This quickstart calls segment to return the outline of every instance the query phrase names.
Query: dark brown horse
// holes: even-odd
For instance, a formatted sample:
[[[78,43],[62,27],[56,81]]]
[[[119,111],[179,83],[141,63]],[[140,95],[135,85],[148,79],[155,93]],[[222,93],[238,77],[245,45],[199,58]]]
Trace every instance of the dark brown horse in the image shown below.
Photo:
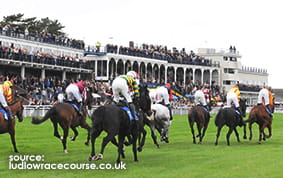
[[[32,119],[32,123],[35,124],[39,124],[49,119],[50,118],[53,124],[54,128],[54,136],[58,138],[62,141],[63,148],[65,153],[68,153],[66,145],[68,133],[69,133],[69,128],[73,129],[74,135],[74,136],[70,138],[71,141],[75,141],[76,137],[78,136],[78,132],[76,128],[76,127],[80,126],[88,131],[87,141],[84,143],[87,145],[89,144],[90,134],[90,127],[86,121],[87,115],[87,106],[90,107],[91,102],[93,98],[90,97],[93,96],[87,93],[91,92],[88,89],[86,96],[87,96],[85,101],[84,99],[84,104],[83,113],[81,116],[71,103],[61,103],[55,104],[52,108],[48,110],[44,117],[42,119],[38,119],[34,117]],[[60,125],[63,130],[63,136],[60,136],[58,132],[58,124]]]
[[[249,140],[252,140],[252,125],[255,121],[259,126],[259,144],[261,144],[262,139],[265,140],[267,139],[265,138],[270,138],[272,135],[272,118],[263,106],[259,105],[253,107],[250,112],[249,117],[246,121],[243,122],[247,123],[248,121],[249,125],[250,135]],[[269,131],[269,135],[268,136],[264,133],[264,129],[267,127]],[[244,129],[245,130],[246,130],[245,126]]]
[[[202,140],[205,134],[206,130],[207,129],[210,118],[210,114],[202,107],[204,106],[196,106],[192,108],[189,111],[188,115],[188,119],[191,130],[193,137],[193,143],[196,144],[196,140],[194,130],[194,124],[196,121],[198,132],[199,140],[199,144],[202,144]]]
[[[0,134],[7,133],[7,131],[10,135],[11,141],[13,145],[14,151],[14,152],[18,152],[16,145],[15,136],[15,119],[9,120],[8,121],[4,120],[4,117],[1,111],[0,114]],[[9,105],[14,116],[17,116],[19,122],[22,122],[23,120],[23,112],[24,108],[23,105],[28,104],[23,98],[15,98],[15,100]]]

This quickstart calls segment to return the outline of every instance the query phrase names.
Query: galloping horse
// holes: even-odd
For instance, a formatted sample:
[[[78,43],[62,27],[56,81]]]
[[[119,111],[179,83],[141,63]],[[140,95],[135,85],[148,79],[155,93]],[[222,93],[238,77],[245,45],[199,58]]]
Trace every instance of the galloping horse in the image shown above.
[[[237,141],[240,142],[239,135],[236,128],[237,126],[242,124],[239,118],[239,116],[235,111],[235,109],[229,108],[225,108],[223,109],[221,108],[218,113],[215,119],[215,124],[218,128],[217,132],[215,145],[218,145],[218,139],[220,135],[220,132],[223,126],[226,125],[229,127],[229,130],[226,136],[227,144],[228,145],[230,145],[230,141],[229,140],[230,136],[234,129],[237,139]],[[240,102],[239,101],[242,117],[245,117],[246,113],[246,99],[241,99]]]
[[[2,112],[0,112],[0,134],[7,133],[7,131],[10,135],[11,141],[13,145],[14,151],[14,152],[18,152],[16,145],[15,136],[15,119],[10,120],[6,121],[4,120],[4,116]],[[13,114],[13,115],[17,116],[19,122],[22,122],[23,120],[23,112],[24,108],[23,105],[28,104],[23,98],[15,98],[15,100],[10,104],[9,105]]]
[[[122,109],[117,105],[112,104],[108,104],[100,107],[96,109],[93,113],[91,117],[92,121],[91,142],[92,147],[91,150],[91,154],[88,159],[89,161],[102,159],[103,157],[104,150],[109,141],[118,146],[118,155],[117,162],[120,162],[120,156],[124,157],[123,154],[123,144],[126,136],[131,136],[132,149],[134,154],[134,161],[138,161],[137,156],[137,152],[136,143],[139,133],[142,129],[139,123],[143,121],[131,120],[128,115],[127,112]],[[140,91],[141,97],[138,103],[135,99],[134,101],[137,111],[139,110],[138,107],[143,111],[139,113],[141,114],[146,113],[151,114],[150,107],[150,100],[146,86],[140,86]],[[107,136],[103,138],[101,150],[99,155],[96,155],[95,150],[95,142],[96,138],[100,135],[103,130],[107,132]],[[114,136],[118,135],[118,144],[116,141]],[[143,119],[140,116],[139,119]]]
[[[261,144],[262,139],[265,140],[267,139],[265,138],[270,138],[272,135],[272,118],[266,110],[262,105],[258,105],[253,107],[250,112],[249,117],[248,119],[243,122],[247,123],[248,121],[249,125],[250,135],[249,140],[252,140],[252,125],[255,121],[259,126],[259,144]],[[269,135],[267,137],[263,130],[267,127],[269,131]],[[270,109],[274,110],[274,107]],[[246,130],[246,127],[244,127],[244,130]]]
[[[80,126],[88,131],[88,135],[87,140],[84,145],[89,145],[90,133],[90,127],[87,123],[86,121],[87,113],[87,108],[85,107],[91,107],[90,105],[92,100],[92,96],[89,89],[87,89],[86,92],[85,96],[87,96],[83,98],[83,100],[84,105],[82,114],[81,116],[72,104],[68,102],[55,104],[52,108],[48,110],[44,117],[42,119],[38,119],[34,117],[32,119],[32,123],[35,124],[39,124],[49,119],[50,118],[53,124],[54,128],[54,136],[58,138],[62,141],[63,148],[65,153],[68,153],[66,145],[68,133],[70,128],[74,131],[74,136],[70,138],[71,141],[75,141],[76,137],[78,136],[78,132],[76,128],[76,127]],[[59,124],[63,130],[63,136],[60,136],[58,132],[58,122]]]
[[[202,140],[204,136],[209,123],[210,117],[209,111],[205,111],[207,110],[202,107],[204,106],[195,106],[189,110],[188,115],[188,119],[191,130],[193,137],[193,143],[196,144],[196,140],[194,130],[194,122],[196,122],[198,130],[199,142],[199,144],[202,144]]]

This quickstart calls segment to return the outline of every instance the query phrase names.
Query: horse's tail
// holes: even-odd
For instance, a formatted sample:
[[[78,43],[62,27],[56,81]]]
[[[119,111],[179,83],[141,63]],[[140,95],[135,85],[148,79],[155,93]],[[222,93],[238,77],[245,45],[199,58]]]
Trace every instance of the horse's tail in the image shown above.
[[[253,108],[250,112],[248,119],[243,121],[245,123],[247,123],[252,122],[256,120],[256,113]]]
[[[56,110],[55,107],[52,107],[52,108],[48,110],[44,117],[42,119],[38,119],[35,117],[32,118],[32,124],[40,124],[45,121],[49,119],[51,115],[53,115]]]

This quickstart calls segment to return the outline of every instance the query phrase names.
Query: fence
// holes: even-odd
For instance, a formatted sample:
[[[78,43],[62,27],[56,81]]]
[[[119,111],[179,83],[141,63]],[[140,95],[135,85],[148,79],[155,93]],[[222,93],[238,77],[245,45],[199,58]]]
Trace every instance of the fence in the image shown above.
[[[49,105],[25,105],[24,108],[23,116],[26,117],[40,117],[44,116],[44,114],[53,106]],[[174,115],[186,115],[188,114],[188,110],[192,107],[180,107],[178,108],[172,109]],[[219,111],[220,107],[214,107],[210,113],[212,114],[216,114]],[[274,113],[283,113],[283,108],[279,107],[281,108],[275,108],[275,109]],[[91,115],[95,109],[99,107],[99,106],[94,105],[91,110],[88,111],[88,114]],[[253,107],[247,107],[247,108],[246,112],[249,113],[252,108]]]

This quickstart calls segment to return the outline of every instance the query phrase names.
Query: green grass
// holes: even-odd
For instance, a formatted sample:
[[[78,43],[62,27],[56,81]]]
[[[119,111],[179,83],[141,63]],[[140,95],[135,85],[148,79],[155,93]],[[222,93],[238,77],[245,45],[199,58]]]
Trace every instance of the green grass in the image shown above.
[[[231,146],[226,146],[226,138],[227,128],[225,127],[221,133],[218,146],[214,146],[216,132],[216,128],[214,124],[214,118],[211,119],[207,132],[202,145],[192,144],[192,137],[187,120],[187,116],[175,116],[170,131],[170,144],[160,143],[161,148],[157,149],[150,136],[149,128],[147,128],[148,133],[143,152],[138,153],[139,162],[134,162],[132,152],[130,147],[126,147],[126,158],[122,161],[126,163],[127,170],[8,170],[9,155],[16,155],[13,151],[8,134],[0,134],[0,177],[84,177],[88,176],[95,177],[195,177],[282,177],[283,173],[283,150],[283,114],[274,114],[273,127],[273,136],[262,144],[258,145],[258,128],[257,124],[253,124],[253,130],[254,136],[252,141],[242,139],[243,133],[242,128],[238,128],[241,138],[241,142],[237,143],[234,132],[230,137]],[[86,130],[79,128],[79,136],[75,142],[68,141],[68,154],[63,153],[61,141],[53,136],[53,127],[50,120],[47,121],[40,125],[32,125],[29,118],[25,118],[22,123],[17,123],[16,134],[17,145],[21,155],[44,155],[44,163],[89,163],[86,161],[90,153],[90,147],[83,146],[86,138]],[[117,149],[110,143],[106,148],[103,159],[93,163],[109,163],[114,164],[117,157]],[[100,149],[102,134],[96,143],[98,152]],[[73,135],[71,130],[69,136]]]

